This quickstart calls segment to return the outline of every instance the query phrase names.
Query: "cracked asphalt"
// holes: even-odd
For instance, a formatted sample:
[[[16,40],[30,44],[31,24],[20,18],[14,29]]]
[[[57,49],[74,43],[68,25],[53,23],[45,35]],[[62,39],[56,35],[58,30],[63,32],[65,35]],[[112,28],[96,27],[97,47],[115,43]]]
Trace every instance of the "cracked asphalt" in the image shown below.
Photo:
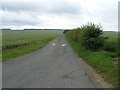
[[[81,61],[76,55],[70,46],[67,42],[64,36],[65,35],[63,35],[59,37],[50,42],[50,43],[43,48],[36,51],[32,53],[16,58],[12,60],[6,61],[2,63],[2,87],[5,88],[95,88],[95,87],[89,79],[85,69],[81,62]]]

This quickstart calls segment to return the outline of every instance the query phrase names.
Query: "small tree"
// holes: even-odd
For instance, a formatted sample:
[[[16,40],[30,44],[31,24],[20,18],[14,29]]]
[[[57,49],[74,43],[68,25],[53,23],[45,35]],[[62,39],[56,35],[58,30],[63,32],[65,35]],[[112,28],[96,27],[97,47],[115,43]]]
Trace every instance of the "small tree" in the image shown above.
[[[106,37],[102,37],[101,34],[103,34],[103,33],[102,29],[100,25],[96,25],[92,23],[88,23],[87,25],[83,25],[81,28],[81,30],[85,31],[84,32],[83,36],[82,41],[81,43],[87,48],[92,50],[95,51],[103,47],[104,42],[105,38]]]

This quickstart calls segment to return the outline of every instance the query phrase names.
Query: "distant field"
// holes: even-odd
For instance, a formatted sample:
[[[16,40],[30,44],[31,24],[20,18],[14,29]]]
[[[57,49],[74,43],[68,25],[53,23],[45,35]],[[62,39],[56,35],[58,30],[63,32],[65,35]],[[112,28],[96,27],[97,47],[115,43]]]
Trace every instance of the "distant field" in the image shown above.
[[[107,41],[111,42],[118,43],[118,33],[116,32],[111,33],[107,32],[106,32],[102,35],[105,36],[109,37]]]
[[[33,51],[44,46],[50,41],[59,36],[62,34],[62,31],[51,31],[53,30],[49,31],[36,30],[32,31],[34,30],[18,31],[14,31],[6,30],[2,32],[2,41],[3,57],[3,61],[6,60],[8,60],[14,58],[18,56],[20,56]]]
[[[117,53],[118,53],[119,57],[120,55],[120,51],[118,51],[118,33],[116,32],[105,32],[103,35],[103,36],[108,37],[108,38],[105,43],[104,48],[106,50],[111,51]]]

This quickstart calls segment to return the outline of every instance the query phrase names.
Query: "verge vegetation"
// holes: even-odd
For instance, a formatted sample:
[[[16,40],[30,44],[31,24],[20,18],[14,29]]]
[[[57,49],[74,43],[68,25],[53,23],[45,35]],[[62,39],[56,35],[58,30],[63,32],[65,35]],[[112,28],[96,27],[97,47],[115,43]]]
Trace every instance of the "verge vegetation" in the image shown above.
[[[102,30],[101,26],[90,23],[86,25],[83,25],[82,27],[71,30],[65,32],[66,37],[68,41],[72,47],[78,54],[81,57],[89,64],[94,68],[95,68],[98,73],[103,77],[105,81],[107,81],[113,85],[114,87],[118,87],[118,56],[120,55],[117,49],[118,46],[117,41],[118,38],[116,33],[111,33],[110,35],[108,31],[108,33],[104,33]]]

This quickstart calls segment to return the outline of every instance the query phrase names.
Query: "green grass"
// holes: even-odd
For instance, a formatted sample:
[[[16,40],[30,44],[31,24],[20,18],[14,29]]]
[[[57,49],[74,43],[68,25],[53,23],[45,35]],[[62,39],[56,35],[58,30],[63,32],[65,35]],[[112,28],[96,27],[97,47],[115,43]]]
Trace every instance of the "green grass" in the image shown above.
[[[32,52],[38,49],[43,47],[50,42],[50,41],[59,36],[62,34],[62,31],[47,31],[33,30],[35,31],[31,30],[27,30],[25,31],[3,31],[2,44],[3,44],[2,47],[3,51],[2,56],[2,61],[10,60],[11,59],[19,56],[24,55],[28,53]]]
[[[79,43],[78,43],[75,41],[71,39],[69,32],[67,32],[66,35],[66,37],[72,48],[76,51],[79,56],[83,58],[83,60],[84,60],[94,68],[95,68],[95,69],[98,73],[102,75],[103,78],[104,76],[104,80],[109,82],[110,83],[115,87],[118,87],[118,64],[115,64],[115,63],[117,60],[112,57],[116,57],[118,55],[114,52],[109,52],[105,51],[107,52],[103,51],[93,52],[87,49]]]

